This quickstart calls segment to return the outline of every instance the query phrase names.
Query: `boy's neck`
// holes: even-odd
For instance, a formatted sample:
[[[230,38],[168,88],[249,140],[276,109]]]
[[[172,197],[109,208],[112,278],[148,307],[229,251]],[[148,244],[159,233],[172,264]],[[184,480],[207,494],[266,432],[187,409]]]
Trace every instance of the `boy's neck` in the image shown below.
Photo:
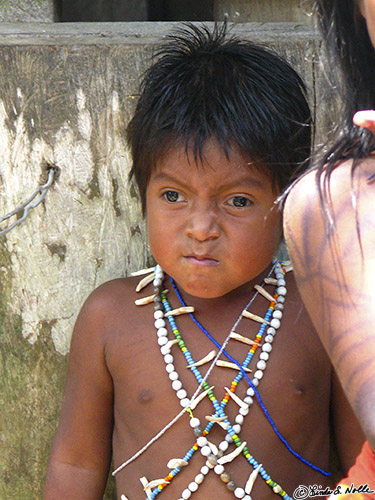
[[[207,309],[223,307],[228,307],[229,303],[234,308],[237,304],[244,305],[248,301],[255,292],[254,286],[257,284],[261,284],[265,277],[267,277],[273,265],[271,262],[258,276],[240,286],[224,295],[214,298],[203,298],[192,295],[184,291],[182,287],[180,287],[178,282],[175,283],[180,293],[186,304],[195,307],[195,309],[200,309],[204,308]]]

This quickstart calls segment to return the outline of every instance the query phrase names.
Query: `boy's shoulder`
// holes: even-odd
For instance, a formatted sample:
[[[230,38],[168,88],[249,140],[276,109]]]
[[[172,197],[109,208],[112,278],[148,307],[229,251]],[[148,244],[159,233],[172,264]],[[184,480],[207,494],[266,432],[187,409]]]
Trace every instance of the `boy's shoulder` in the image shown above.
[[[144,308],[137,305],[137,300],[141,298],[152,294],[152,286],[148,286],[147,289],[137,292],[136,288],[142,277],[135,277],[117,278],[106,282],[97,287],[88,297],[82,307],[77,319],[76,328],[83,329],[93,335],[98,335],[103,337],[104,342],[108,341],[116,331],[125,333],[128,327],[129,328],[137,322],[142,324],[143,312]]]
[[[125,278],[116,278],[103,283],[94,290],[88,297],[83,307],[88,309],[100,317],[101,313],[105,315],[112,312],[114,309],[118,309],[119,305],[127,307],[125,306],[133,305],[136,298],[136,293],[135,289],[139,280],[135,277],[129,277]]]
[[[138,303],[139,299],[143,299],[147,296],[148,300],[147,303],[152,301],[149,297],[153,294],[152,283],[154,274],[153,272],[153,268],[148,268],[134,273],[127,277],[117,278],[109,280],[98,286],[89,296],[86,302],[110,308],[114,306],[119,301],[123,304],[125,303],[133,306],[138,304],[142,306],[142,300]]]

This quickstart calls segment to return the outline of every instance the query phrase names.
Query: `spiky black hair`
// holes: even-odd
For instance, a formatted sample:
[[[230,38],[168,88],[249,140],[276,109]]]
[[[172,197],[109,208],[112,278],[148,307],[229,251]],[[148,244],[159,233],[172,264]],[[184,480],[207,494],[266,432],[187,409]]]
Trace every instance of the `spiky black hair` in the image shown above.
[[[227,154],[234,147],[267,170],[278,188],[282,189],[289,185],[295,170],[310,154],[311,118],[304,83],[290,65],[270,50],[229,34],[225,23],[210,30],[207,26],[185,24],[168,38],[166,42],[156,54],[156,60],[147,72],[143,81],[139,101],[133,118],[127,127],[127,138],[133,162],[130,177],[134,177],[139,189],[144,211],[146,190],[151,173],[157,163],[170,148],[183,145],[193,153],[195,158],[202,158],[205,141],[210,138],[215,138]]]

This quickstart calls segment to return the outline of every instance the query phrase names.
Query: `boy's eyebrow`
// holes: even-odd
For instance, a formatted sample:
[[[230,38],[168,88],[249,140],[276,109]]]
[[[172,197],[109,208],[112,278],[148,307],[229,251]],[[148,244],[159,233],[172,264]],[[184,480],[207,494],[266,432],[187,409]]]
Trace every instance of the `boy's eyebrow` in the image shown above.
[[[264,189],[264,183],[258,179],[253,177],[249,174],[246,174],[236,179],[235,178],[235,182],[230,182],[220,185],[220,189],[225,189],[240,185],[244,185],[255,188]],[[163,172],[159,172],[154,175],[154,180],[160,180],[171,181],[181,185],[191,186],[190,185],[187,178],[185,184],[184,180],[178,179],[173,176]]]

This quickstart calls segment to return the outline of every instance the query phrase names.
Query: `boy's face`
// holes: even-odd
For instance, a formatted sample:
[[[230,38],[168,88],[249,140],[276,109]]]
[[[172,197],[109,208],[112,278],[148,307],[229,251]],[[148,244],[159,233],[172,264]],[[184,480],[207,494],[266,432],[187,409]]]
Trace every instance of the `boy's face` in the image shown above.
[[[160,160],[150,178],[146,193],[147,224],[149,241],[153,256],[166,273],[172,276],[185,292],[201,298],[213,298],[222,296],[254,278],[268,266],[277,249],[281,236],[281,215],[273,203],[277,195],[267,174],[248,164],[249,160],[236,151],[232,151],[228,160],[220,145],[215,140],[208,140],[204,149],[205,165],[195,162],[192,154],[187,157],[184,145],[169,152]]]

